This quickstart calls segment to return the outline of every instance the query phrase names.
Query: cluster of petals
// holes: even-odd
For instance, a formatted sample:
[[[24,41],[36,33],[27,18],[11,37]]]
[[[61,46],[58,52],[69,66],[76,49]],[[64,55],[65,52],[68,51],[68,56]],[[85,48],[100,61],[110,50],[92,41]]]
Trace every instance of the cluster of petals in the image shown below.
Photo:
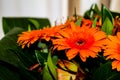
[[[104,56],[106,56],[107,61],[109,59],[113,60],[112,63],[112,69],[117,69],[117,71],[120,71],[120,32],[118,32],[116,36],[109,35],[107,39],[106,40],[106,47],[104,51]]]
[[[79,56],[84,63],[88,57],[92,57],[93,58],[97,57],[98,52],[101,52],[101,50],[104,44],[105,44],[105,40],[106,36],[105,32],[95,29],[97,28],[93,28],[86,26],[87,27],[83,26],[85,27],[76,26],[74,22],[70,22],[68,27],[67,27],[64,29],[60,31],[59,30],[59,34],[63,37],[53,40],[52,39],[54,47],[55,48],[58,50],[65,50],[67,58],[70,60],[74,58],[75,56],[79,55]]]
[[[44,40],[48,41],[52,38],[50,37],[59,37],[58,31],[63,27],[62,24],[59,28],[59,26],[51,27],[47,27],[39,30],[35,30],[22,32],[22,34],[19,34],[19,35],[17,43],[22,46],[23,49],[27,44],[27,47],[30,47],[30,45],[36,42],[36,41],[44,39]]]
[[[84,63],[88,57],[92,57],[93,58],[97,57],[98,52],[101,52],[101,50],[104,44],[105,44],[105,40],[106,36],[105,32],[99,30],[95,28],[91,28],[92,22],[89,20],[87,20],[83,19],[82,24],[83,25],[76,26],[75,22],[69,21],[68,21],[64,24],[53,27],[45,28],[38,30],[27,31],[22,33],[23,34],[20,34],[17,42],[20,46],[21,44],[23,49],[25,46],[29,46],[28,47],[32,44],[39,40],[41,40],[43,39],[47,41],[51,40],[53,44],[54,48],[54,49],[61,50],[65,50],[66,53],[65,53],[68,59],[70,60],[74,58],[75,56],[79,55],[79,56]],[[57,38],[54,38],[55,37]]]
[[[105,32],[104,32],[97,28],[98,27],[97,26],[101,26],[99,22],[97,22],[96,26],[96,28],[92,28],[93,21],[86,19],[83,18],[81,24],[82,25],[76,26],[76,25],[74,21],[71,21],[67,20],[65,24],[58,25],[53,27],[47,27],[39,30],[35,30],[22,32],[22,34],[19,34],[18,40],[17,43],[22,46],[23,49],[25,46],[30,47],[30,45],[35,43],[36,41],[45,39],[43,40],[50,41],[51,39],[54,49],[52,50],[57,49],[58,51],[63,50],[65,50],[65,53],[69,61],[70,60],[74,58],[75,58],[78,54],[80,58],[84,63],[88,57],[92,57],[93,58],[97,57],[98,53],[101,52],[102,49],[104,49],[103,57],[104,55],[108,61],[108,59],[111,59],[112,61],[112,69],[117,69],[117,71],[120,71],[120,32],[118,32],[116,36],[114,36],[110,35],[106,37],[106,36]]]

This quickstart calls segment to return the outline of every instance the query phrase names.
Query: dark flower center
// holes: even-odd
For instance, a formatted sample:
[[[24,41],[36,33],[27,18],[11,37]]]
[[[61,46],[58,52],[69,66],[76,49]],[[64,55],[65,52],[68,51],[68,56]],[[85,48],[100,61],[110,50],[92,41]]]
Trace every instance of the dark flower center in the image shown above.
[[[80,46],[81,46],[85,44],[85,41],[84,40],[80,40],[75,43]]]

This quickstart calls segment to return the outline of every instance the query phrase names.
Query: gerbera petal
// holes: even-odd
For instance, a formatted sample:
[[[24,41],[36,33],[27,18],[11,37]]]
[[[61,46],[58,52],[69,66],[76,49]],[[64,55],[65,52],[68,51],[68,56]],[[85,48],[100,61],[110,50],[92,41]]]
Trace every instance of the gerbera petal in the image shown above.
[[[84,57],[79,54],[81,60],[84,62],[86,61],[86,57]]]
[[[23,44],[22,47],[23,48],[26,46]]]
[[[100,31],[99,31],[94,34],[95,40],[95,41],[106,38],[106,36],[104,32]]]
[[[118,60],[114,60],[112,63],[112,69],[115,69],[117,66],[119,62]]]
[[[116,54],[112,54],[106,57],[108,58],[105,59],[109,60],[107,59],[117,59],[118,58],[118,54],[114,53]]]
[[[79,52],[81,56],[87,58],[89,55],[86,50],[80,50]]]
[[[53,44],[54,44],[57,45],[55,44],[59,45],[68,46],[68,44],[66,44],[66,40],[64,39],[55,39],[57,40],[52,40]]]
[[[80,55],[87,58],[87,57],[92,56],[90,57],[95,58],[97,54],[97,53],[90,50],[81,50],[80,53]]]
[[[120,71],[120,60],[117,65],[117,71]]]
[[[95,52],[101,52],[101,47],[97,46],[93,46],[88,49]]]
[[[71,27],[73,31],[76,31],[77,30],[75,24],[76,23],[71,22]]]
[[[120,41],[120,32],[119,33],[118,31],[117,36]]]
[[[64,37],[69,38],[69,34],[64,31],[59,31],[60,35]]]
[[[120,42],[117,37],[118,36],[113,36],[109,35],[108,37],[112,42],[119,43]]]
[[[116,50],[114,49],[108,49],[106,50],[105,50],[103,55],[106,56],[116,53]]]
[[[67,46],[60,46],[62,45],[58,46],[58,48],[56,49],[60,50],[69,49],[71,47]]]
[[[66,53],[66,55],[70,61],[72,59],[78,54],[78,50],[76,49],[69,49]]]
[[[92,45],[95,46],[103,47],[104,44],[105,46],[106,42],[105,40],[100,40],[98,41],[94,41],[96,42]]]

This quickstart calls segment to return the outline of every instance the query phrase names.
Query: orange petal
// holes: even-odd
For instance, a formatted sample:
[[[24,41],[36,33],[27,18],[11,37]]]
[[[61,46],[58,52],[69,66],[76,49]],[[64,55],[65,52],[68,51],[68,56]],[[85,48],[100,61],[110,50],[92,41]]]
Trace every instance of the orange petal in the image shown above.
[[[115,69],[116,68],[118,63],[120,62],[116,60],[115,59],[112,63],[112,69]]]
[[[69,38],[69,34],[65,31],[59,31],[59,33],[63,36],[67,38]]]
[[[60,50],[69,49],[71,47],[67,46],[58,46],[58,48],[56,49]]]
[[[110,48],[107,49],[103,52],[105,52],[104,55],[105,56],[116,53],[117,52],[116,49]]]
[[[120,60],[119,63],[117,65],[117,71],[120,71]]]
[[[97,46],[93,46],[88,49],[95,52],[101,52],[101,48]]]
[[[55,39],[57,40],[52,40],[53,44],[63,45],[67,44],[65,42],[65,39]]]
[[[104,32],[100,31],[99,31],[94,34],[95,40],[95,41],[106,38],[106,36]]]
[[[117,36],[120,41],[120,32],[119,33],[118,31]]]
[[[95,57],[97,54],[95,52],[88,50],[80,50],[80,55],[87,58],[87,57],[92,56],[90,57]]]
[[[105,44],[106,40],[98,40],[100,41],[95,41],[95,44],[94,42],[93,46],[97,46],[101,47],[106,44],[106,42]]]
[[[71,29],[74,31],[76,31],[76,27],[75,23],[71,22]]]
[[[67,51],[66,55],[68,58],[70,60],[75,57],[78,53],[78,50],[76,49],[71,49]]]
[[[120,43],[120,42],[117,37],[118,36],[113,36],[109,35],[108,37],[111,41],[116,43]]]
[[[83,57],[83,56],[79,54],[80,57],[83,62],[87,61],[86,60],[86,57]]]

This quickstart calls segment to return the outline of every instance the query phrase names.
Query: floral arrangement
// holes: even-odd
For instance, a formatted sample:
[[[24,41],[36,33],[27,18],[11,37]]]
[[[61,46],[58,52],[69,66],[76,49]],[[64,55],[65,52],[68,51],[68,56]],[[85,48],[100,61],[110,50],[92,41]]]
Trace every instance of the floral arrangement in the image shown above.
[[[40,79],[45,80],[118,80],[120,79],[119,74],[120,76],[119,70],[120,72],[120,31],[119,33],[120,27],[120,20],[119,15],[117,16],[113,16],[113,14],[103,5],[100,13],[99,9],[98,11],[97,5],[94,5],[94,9],[93,10],[93,5],[90,10],[86,11],[85,15],[83,16],[79,16],[76,14],[72,17],[68,18],[65,23],[62,23],[58,25],[52,26],[47,26],[40,29],[34,30],[30,29],[30,26],[28,31],[24,31],[20,34],[18,36],[17,42],[22,49],[29,49],[33,50],[32,53],[34,53],[34,57],[35,57],[37,62],[32,65],[28,67],[29,71],[35,71],[39,72],[40,76],[41,74]],[[91,15],[92,12],[92,17]]]

